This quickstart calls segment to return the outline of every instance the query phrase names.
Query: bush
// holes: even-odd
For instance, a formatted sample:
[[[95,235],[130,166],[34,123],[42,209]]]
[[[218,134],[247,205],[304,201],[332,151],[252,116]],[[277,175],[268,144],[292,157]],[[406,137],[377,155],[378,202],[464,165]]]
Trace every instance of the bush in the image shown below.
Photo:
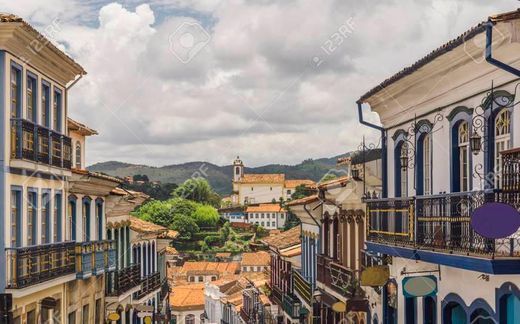
[[[170,227],[170,228],[179,232],[181,238],[190,240],[195,232],[196,234],[199,230],[198,226],[192,218],[188,217],[176,216],[173,221]]]

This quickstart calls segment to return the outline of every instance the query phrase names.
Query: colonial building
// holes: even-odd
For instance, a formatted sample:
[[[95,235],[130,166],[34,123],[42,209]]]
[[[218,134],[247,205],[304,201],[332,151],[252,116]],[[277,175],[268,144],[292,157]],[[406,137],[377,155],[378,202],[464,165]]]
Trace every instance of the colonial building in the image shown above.
[[[270,203],[290,200],[297,186],[301,185],[310,186],[315,186],[314,182],[310,180],[286,180],[285,174],[246,174],[244,168],[243,162],[238,157],[233,163],[233,191],[231,197],[231,201],[232,205],[240,205],[255,204]]]
[[[283,232],[278,235],[266,237],[262,242],[268,246],[271,254],[271,268],[269,282],[269,288],[271,292],[269,297],[272,302],[271,311],[272,320],[277,321],[281,320],[285,323],[299,323],[302,318],[306,315],[305,309],[301,307],[301,303],[293,292],[293,285],[292,268],[301,268],[300,257],[301,259],[301,243],[300,239],[301,231],[301,227],[295,227],[287,231]]]
[[[13,323],[40,323],[48,320],[63,322],[66,311],[66,283],[76,280],[75,242],[67,240],[70,234],[66,229],[65,212],[68,179],[72,176],[71,139],[68,135],[66,98],[69,90],[86,72],[81,66],[57,48],[47,39],[19,17],[8,14],[0,14],[0,95],[3,107],[0,114],[1,147],[0,154],[0,221],[4,230],[0,232],[0,266],[0,292],[9,294],[3,297],[12,300]]]
[[[507,218],[508,212],[493,210],[492,202],[516,214],[519,196],[518,169],[520,138],[520,113],[515,109],[518,103],[520,11],[495,15],[445,44],[360,97],[358,104],[361,122],[381,132],[383,144],[383,198],[367,200],[367,247],[372,253],[391,256],[390,274],[381,285],[382,307],[372,317],[374,322],[393,323],[518,323],[520,319],[519,241],[517,226],[507,226],[507,231],[493,232],[502,227]],[[379,115],[383,127],[363,121],[362,105],[368,105]],[[478,44],[486,44],[485,52]],[[484,227],[478,220],[485,219]]]
[[[369,151],[353,153],[351,158],[341,161],[350,170],[357,170],[353,176],[347,176],[321,183],[318,187],[318,194],[288,203],[288,207],[302,221],[302,269],[293,269],[293,287],[295,293],[309,312],[308,320],[324,323],[337,323],[343,320],[362,322],[370,321],[369,297],[372,292],[372,288],[367,294],[359,285],[359,275],[364,264],[365,216],[363,199],[367,192],[376,193],[381,189],[380,170],[378,166],[381,162],[379,151]],[[378,303],[379,296],[376,294],[370,302],[374,305]]]
[[[275,229],[284,228],[288,215],[286,208],[281,207],[279,203],[271,203],[269,204],[263,204],[247,206],[245,214],[245,221],[250,224],[254,224],[262,227],[266,229]]]
[[[242,253],[241,268],[242,272],[265,272],[270,271],[270,256],[268,252],[264,251],[260,251],[256,252],[246,252]]]
[[[86,136],[94,135],[98,133],[80,123],[69,118],[67,122],[69,134],[73,142],[73,165],[72,174],[68,182],[67,211],[65,221],[66,240],[76,241],[76,264],[77,280],[66,283],[66,315],[68,323],[102,323],[105,318],[105,272],[115,270],[116,254],[114,241],[107,240],[106,232],[105,202],[110,193],[122,182],[115,178],[91,172],[85,169],[84,149]]]
[[[171,317],[174,323],[193,324],[198,324],[202,323],[205,304],[204,293],[205,283],[196,283],[198,284],[193,284],[174,286],[170,294]]]

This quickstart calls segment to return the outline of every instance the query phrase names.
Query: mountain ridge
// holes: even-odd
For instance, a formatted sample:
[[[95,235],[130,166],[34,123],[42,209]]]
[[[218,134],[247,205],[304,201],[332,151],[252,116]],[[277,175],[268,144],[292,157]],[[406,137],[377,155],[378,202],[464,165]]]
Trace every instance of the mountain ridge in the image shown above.
[[[159,167],[116,161],[98,162],[86,168],[91,171],[104,173],[113,176],[121,177],[137,175],[147,175],[150,181],[159,181],[163,183],[174,183],[179,184],[192,177],[206,177],[216,192],[222,195],[230,194],[232,188],[231,180],[233,174],[232,165],[219,166],[210,162],[198,161],[194,161],[176,164],[172,164]],[[336,171],[336,162],[338,158],[349,156],[349,152],[340,155],[328,158],[311,159],[307,159],[298,164],[293,165],[277,164],[271,164],[255,167],[245,167],[245,173],[284,173],[287,179],[309,179],[315,181],[319,181],[325,174]]]

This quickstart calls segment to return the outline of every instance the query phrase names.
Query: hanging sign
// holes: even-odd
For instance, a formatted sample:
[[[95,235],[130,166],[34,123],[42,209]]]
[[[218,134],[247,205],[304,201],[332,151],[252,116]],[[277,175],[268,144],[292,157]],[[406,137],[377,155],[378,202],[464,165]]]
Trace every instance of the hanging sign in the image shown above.
[[[389,278],[390,274],[389,267],[387,266],[372,266],[374,267],[369,267],[363,270],[361,274],[361,280],[360,285],[363,286],[372,286],[372,287],[385,285]]]
[[[429,276],[408,277],[403,279],[403,295],[406,297],[414,297],[435,296],[437,293],[437,280],[435,276]]]
[[[107,317],[108,320],[111,321],[118,321],[120,319],[120,315],[117,313],[110,313]]]
[[[515,233],[520,226],[520,214],[513,206],[503,203],[498,203],[494,202],[492,203],[486,203],[474,210],[471,216],[471,227],[479,234],[488,239],[496,239],[505,238]]]
[[[346,304],[344,302],[338,301],[332,305],[332,310],[337,313],[342,313],[346,311]]]
[[[347,301],[347,305],[346,310],[348,312],[368,312],[370,307],[369,306],[369,301],[366,299],[352,299]]]

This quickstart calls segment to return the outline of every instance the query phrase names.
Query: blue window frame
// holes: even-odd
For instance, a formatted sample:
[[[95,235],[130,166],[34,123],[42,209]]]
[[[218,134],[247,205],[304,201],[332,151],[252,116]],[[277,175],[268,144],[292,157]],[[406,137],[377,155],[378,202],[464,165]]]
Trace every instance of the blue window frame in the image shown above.
[[[11,189],[10,213],[11,215],[11,247],[18,247],[22,246],[22,188],[14,185]]]
[[[48,128],[50,127],[50,84],[42,79],[41,107],[41,121],[40,121],[42,125]]]
[[[437,322],[437,311],[436,298],[432,296],[425,296],[423,300],[423,324],[436,324]]]
[[[130,228],[127,226],[124,227],[125,234],[125,238],[124,247],[126,247],[126,249],[129,249],[130,245]],[[127,264],[130,264],[131,262],[131,260],[130,253],[125,253],[127,258]]]
[[[62,194],[59,190],[55,193],[54,206],[54,241],[57,242],[62,242],[63,238],[62,229],[63,207],[62,198]]]
[[[499,324],[513,324],[520,323],[520,290],[517,286],[510,282],[505,282],[500,288],[496,289],[497,318],[499,319]]]
[[[82,209],[82,219],[83,237],[83,241],[87,242],[91,240],[91,198],[89,197],[85,197],[83,198]]]
[[[62,93],[60,89],[54,88],[53,103],[53,129],[58,132],[62,131],[61,127],[62,121]]]
[[[77,200],[76,196],[72,195],[70,195],[68,201],[68,205],[67,226],[67,231],[69,236],[68,240],[69,239],[73,241],[76,241],[76,237],[77,235],[76,231],[77,213]]]
[[[26,119],[27,119],[33,122],[37,122],[37,76],[31,72],[27,72],[26,84]]]
[[[43,244],[51,242],[50,231],[51,226],[52,226],[50,217],[51,213],[51,204],[50,206],[51,198],[51,191],[48,189],[44,189],[42,192],[42,198],[41,221],[41,243]]]
[[[10,104],[11,118],[21,118],[22,116],[22,70],[23,68],[15,62],[11,62],[10,88]]]
[[[97,200],[96,198],[96,225],[97,231],[96,235],[98,240],[103,240],[103,227],[104,221],[103,204],[103,200],[98,198]]]
[[[37,218],[38,202],[37,198],[38,196],[38,192],[36,188],[28,188],[27,193],[27,214],[26,212],[27,222],[26,224],[27,228],[27,246],[37,245]]]
[[[416,317],[417,309],[416,305],[417,305],[415,297],[409,297],[405,298],[405,324],[415,324],[416,322]]]
[[[427,120],[422,120],[417,122],[417,132],[416,136],[417,140],[415,144],[417,149],[415,159],[416,157],[416,195],[422,195],[431,194],[432,188],[432,157],[431,132],[433,128],[433,124]]]

